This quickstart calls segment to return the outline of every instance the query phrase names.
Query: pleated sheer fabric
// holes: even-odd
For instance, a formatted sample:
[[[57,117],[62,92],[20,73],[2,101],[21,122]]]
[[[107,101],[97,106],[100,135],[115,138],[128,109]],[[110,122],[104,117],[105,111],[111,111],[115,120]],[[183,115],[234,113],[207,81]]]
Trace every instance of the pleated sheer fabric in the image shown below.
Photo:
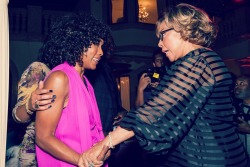
[[[177,61],[167,70],[167,74],[161,82],[154,97],[135,111],[130,111],[120,124],[121,127],[134,131],[139,142],[142,147],[149,152],[157,154],[165,154],[166,160],[164,166],[175,167],[196,167],[200,166],[219,167],[227,166],[236,167],[246,166],[246,156],[245,151],[233,124],[233,119],[232,115],[234,110],[230,95],[232,80],[230,73],[222,60],[216,53],[211,50],[205,48],[201,48],[193,51]]]

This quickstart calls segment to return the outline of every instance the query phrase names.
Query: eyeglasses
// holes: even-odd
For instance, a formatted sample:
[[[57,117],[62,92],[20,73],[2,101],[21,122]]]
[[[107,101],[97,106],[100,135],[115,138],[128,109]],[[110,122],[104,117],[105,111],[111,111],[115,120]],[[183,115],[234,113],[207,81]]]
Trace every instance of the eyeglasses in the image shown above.
[[[171,29],[167,29],[159,32],[159,38],[162,42],[163,40],[164,34],[169,31],[175,29],[173,28],[169,28]]]

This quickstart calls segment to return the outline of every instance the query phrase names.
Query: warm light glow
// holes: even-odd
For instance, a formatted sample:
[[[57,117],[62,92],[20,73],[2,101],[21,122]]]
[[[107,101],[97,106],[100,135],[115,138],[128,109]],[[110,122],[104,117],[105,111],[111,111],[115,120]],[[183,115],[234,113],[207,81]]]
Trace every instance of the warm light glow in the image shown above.
[[[144,22],[149,18],[149,14],[146,10],[146,7],[145,7],[140,4],[139,6],[139,10],[138,17],[140,22]]]
[[[126,109],[128,111],[130,111],[130,81],[129,76],[122,76],[124,77],[120,77],[120,91],[121,95],[122,107]]]

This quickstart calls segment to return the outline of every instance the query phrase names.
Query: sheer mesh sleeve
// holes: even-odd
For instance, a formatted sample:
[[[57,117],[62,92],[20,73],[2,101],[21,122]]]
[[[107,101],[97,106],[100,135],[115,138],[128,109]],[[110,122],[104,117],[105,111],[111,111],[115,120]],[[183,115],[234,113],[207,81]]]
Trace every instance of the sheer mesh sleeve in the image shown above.
[[[29,98],[31,94],[38,86],[38,82],[44,79],[46,75],[49,71],[48,67],[44,64],[39,62],[33,62],[33,63],[29,65],[27,69],[24,71],[18,84],[18,93],[17,102],[15,106],[12,111],[12,115],[15,121],[18,122],[22,122],[16,115],[16,111],[19,106],[26,104],[26,103]]]
[[[212,94],[214,90],[215,84],[220,84],[219,82],[225,79],[221,75],[225,69],[225,66],[221,59],[213,52],[209,50],[205,50],[206,58],[200,55],[200,51],[195,51],[176,61],[172,66],[168,73],[161,82],[158,90],[158,94],[153,97],[152,99],[136,110],[129,112],[127,116],[120,122],[120,126],[126,129],[134,131],[139,142],[142,147],[149,152],[152,152],[162,154],[168,153],[170,149],[175,147],[189,132],[191,128],[195,123],[196,119],[200,117],[200,112],[205,112],[205,105]],[[208,54],[211,54],[210,58]]]

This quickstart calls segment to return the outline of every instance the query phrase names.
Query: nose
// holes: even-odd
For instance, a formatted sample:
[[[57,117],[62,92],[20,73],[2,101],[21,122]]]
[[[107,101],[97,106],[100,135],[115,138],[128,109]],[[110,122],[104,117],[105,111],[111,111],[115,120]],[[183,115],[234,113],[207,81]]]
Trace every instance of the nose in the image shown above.
[[[158,45],[158,47],[162,48],[162,42],[163,41],[159,40]]]
[[[102,56],[103,56],[103,51],[101,47],[98,52],[99,55]]]
[[[240,89],[238,85],[237,84],[234,88],[234,92],[235,91]]]

